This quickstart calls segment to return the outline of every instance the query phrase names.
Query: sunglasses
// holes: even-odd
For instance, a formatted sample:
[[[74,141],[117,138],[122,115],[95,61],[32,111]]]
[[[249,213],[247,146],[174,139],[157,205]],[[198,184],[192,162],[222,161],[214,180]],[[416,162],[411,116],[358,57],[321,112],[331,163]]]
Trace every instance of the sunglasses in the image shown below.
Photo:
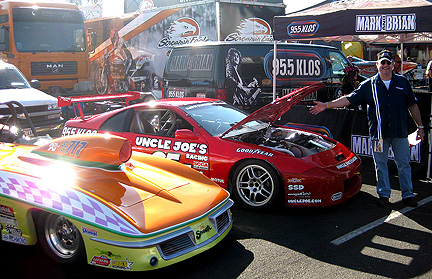
[[[381,60],[380,64],[381,62],[381,65],[391,65],[392,62],[391,62],[387,60]]]

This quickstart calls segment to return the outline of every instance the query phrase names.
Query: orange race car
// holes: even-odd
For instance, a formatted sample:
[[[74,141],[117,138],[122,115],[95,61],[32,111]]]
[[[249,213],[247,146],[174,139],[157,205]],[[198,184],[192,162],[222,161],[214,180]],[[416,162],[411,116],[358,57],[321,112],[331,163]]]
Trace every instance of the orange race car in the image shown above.
[[[134,153],[127,139],[112,135],[96,134],[65,137],[53,140],[39,146],[0,142],[0,228],[3,241],[26,245],[34,245],[39,241],[45,251],[59,263],[75,263],[83,260],[93,265],[122,270],[139,271],[157,269],[187,259],[214,246],[226,236],[232,227],[232,217],[230,211],[232,204],[228,192],[198,172],[177,162],[140,153]]]

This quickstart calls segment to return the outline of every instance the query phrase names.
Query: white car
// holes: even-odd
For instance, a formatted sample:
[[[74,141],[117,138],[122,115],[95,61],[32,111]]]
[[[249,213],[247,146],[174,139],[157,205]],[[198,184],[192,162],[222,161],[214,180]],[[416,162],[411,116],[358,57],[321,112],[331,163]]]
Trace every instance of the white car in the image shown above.
[[[23,115],[24,112],[19,105],[20,104],[25,108],[34,126],[36,133],[40,135],[52,132],[59,128],[62,122],[61,115],[61,110],[58,106],[58,100],[54,97],[47,94],[37,89],[41,86],[38,80],[32,80],[30,84],[23,74],[14,65],[0,61],[0,123],[9,126],[16,126],[17,123],[13,123],[14,119],[18,118],[19,122],[19,132],[23,133],[27,135],[32,135],[32,131],[30,126]],[[15,109],[11,110],[5,103],[12,101],[20,103],[14,106]],[[14,110],[17,112],[17,117],[12,116]]]

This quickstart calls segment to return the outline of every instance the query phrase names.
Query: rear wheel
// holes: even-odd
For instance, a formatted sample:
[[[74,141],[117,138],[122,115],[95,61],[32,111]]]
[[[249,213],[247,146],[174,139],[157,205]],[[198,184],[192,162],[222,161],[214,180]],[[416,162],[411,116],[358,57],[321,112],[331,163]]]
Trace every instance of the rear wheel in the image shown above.
[[[84,243],[78,229],[71,221],[64,217],[54,214],[47,213],[39,218],[37,229],[38,229],[38,238],[44,251],[52,258],[56,261],[63,264],[74,264],[83,260],[85,256],[85,252]]]
[[[276,173],[267,163],[257,160],[251,160],[241,163],[235,170],[233,180],[233,193],[239,203],[246,208],[256,210],[263,210],[272,207],[275,203],[277,201],[280,189],[278,177]]]

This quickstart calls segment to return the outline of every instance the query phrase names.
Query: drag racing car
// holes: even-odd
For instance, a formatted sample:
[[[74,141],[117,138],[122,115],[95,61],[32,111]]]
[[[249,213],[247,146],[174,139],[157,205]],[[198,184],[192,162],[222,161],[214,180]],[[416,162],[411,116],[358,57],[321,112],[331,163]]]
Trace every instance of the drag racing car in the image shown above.
[[[212,180],[231,192],[239,204],[249,209],[258,210],[270,208],[282,197],[286,206],[330,206],[346,201],[355,195],[362,186],[361,161],[351,150],[334,140],[316,133],[297,128],[291,128],[274,124],[284,113],[306,96],[324,86],[320,83],[296,90],[250,114],[219,100],[199,98],[164,99],[124,107],[113,111],[91,116],[81,116],[66,122],[62,135],[94,133],[108,133],[128,138],[133,150],[175,160],[203,173]],[[79,100],[79,98],[63,100],[65,106]]]
[[[91,265],[127,271],[140,271],[161,268],[189,258],[214,246],[226,236],[232,227],[232,217],[230,211],[232,204],[228,192],[200,173],[176,162],[140,153],[133,152],[128,140],[114,135],[100,134],[88,134],[57,138],[39,146],[13,143],[0,143],[0,222],[1,240],[22,245],[33,245],[39,242],[46,253],[59,263],[75,263],[86,261]]]

